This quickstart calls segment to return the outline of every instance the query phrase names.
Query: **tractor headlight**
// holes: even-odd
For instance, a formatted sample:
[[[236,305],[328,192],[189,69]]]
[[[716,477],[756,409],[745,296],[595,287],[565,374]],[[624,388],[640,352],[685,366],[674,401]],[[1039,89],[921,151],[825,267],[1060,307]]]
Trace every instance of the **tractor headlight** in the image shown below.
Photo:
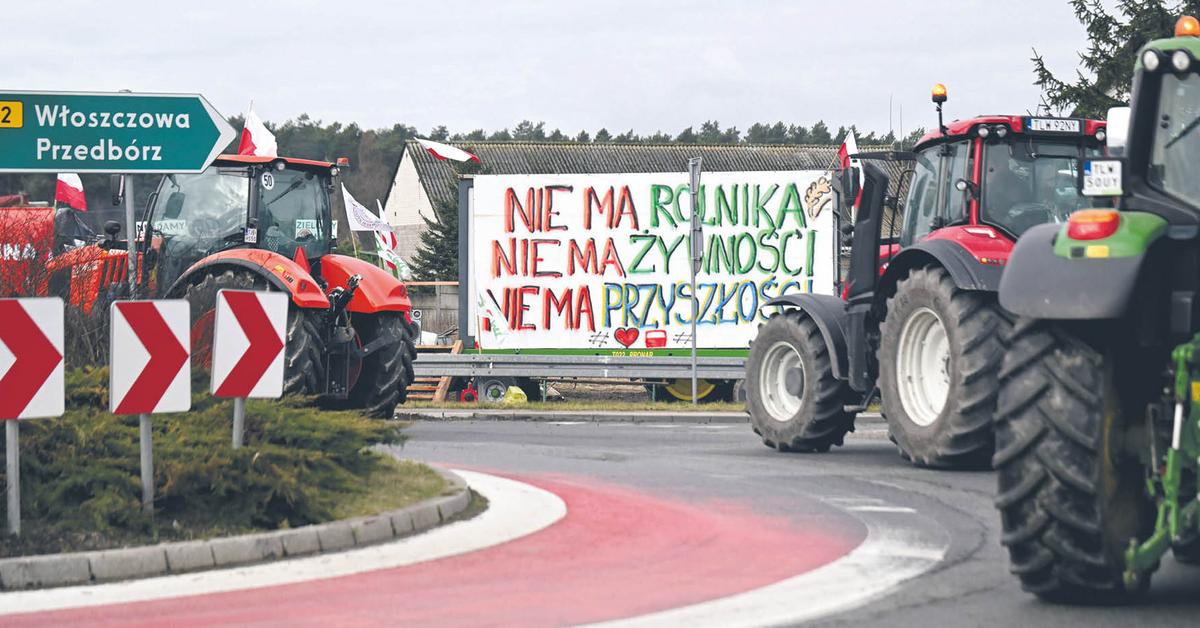
[[[990,129],[986,126],[981,125],[977,129],[977,135],[981,138],[987,138],[990,134]]]
[[[1098,129],[1095,134],[1095,138],[1100,142],[1104,142],[1106,139],[1106,131],[1103,129]]]
[[[330,169],[330,174],[333,178],[338,176],[340,171],[338,167],[333,165]]]
[[[1176,71],[1181,73],[1187,71],[1191,64],[1191,57],[1185,50],[1177,50],[1172,54],[1171,59],[1172,65]]]
[[[995,133],[997,138],[1003,138],[1007,135],[1009,130],[1007,126],[1003,125],[999,125],[995,127]]]
[[[286,169],[286,162],[283,160],[276,160],[272,165],[276,171],[282,171]]]
[[[1160,56],[1158,52],[1154,50],[1148,50],[1143,53],[1142,60],[1143,66],[1147,71],[1154,72],[1158,70],[1160,63]]]

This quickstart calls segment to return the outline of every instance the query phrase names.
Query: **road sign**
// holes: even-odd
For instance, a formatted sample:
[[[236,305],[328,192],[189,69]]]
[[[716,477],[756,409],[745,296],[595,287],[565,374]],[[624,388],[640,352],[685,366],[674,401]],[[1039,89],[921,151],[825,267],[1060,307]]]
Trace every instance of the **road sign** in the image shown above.
[[[190,311],[188,302],[183,300],[162,300],[158,301],[119,301],[112,304],[110,310],[110,411],[116,414],[146,414],[160,412],[180,412],[189,410],[191,398],[189,360],[190,330]]]
[[[60,416],[64,411],[64,375],[63,358],[64,336],[64,312],[62,299],[57,298],[31,298],[27,299],[0,299],[0,419],[19,419]]]
[[[199,94],[173,94],[22,92],[0,91],[0,172],[164,173],[201,171],[234,139],[235,132],[220,114]]]
[[[277,398],[283,394],[284,352],[289,297],[286,293],[233,290],[220,290],[217,295],[212,366],[212,391],[214,396],[230,398]]]

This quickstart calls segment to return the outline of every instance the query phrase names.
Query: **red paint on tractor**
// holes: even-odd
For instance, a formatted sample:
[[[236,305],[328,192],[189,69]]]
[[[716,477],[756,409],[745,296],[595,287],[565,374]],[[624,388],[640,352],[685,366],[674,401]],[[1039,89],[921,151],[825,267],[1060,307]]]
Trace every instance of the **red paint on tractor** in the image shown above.
[[[243,266],[261,267],[266,275],[274,277],[277,285],[285,286],[291,294],[293,302],[299,307],[325,309],[329,307],[329,301],[311,274],[293,260],[268,250],[256,249],[232,249],[210,255],[190,267],[181,277],[187,277],[202,269],[223,264],[231,264]]]
[[[935,230],[927,236],[924,240],[950,240],[960,245],[982,263],[994,265],[1005,265],[1014,247],[1014,242],[993,227],[986,225],[956,225]]]
[[[720,502],[691,503],[652,496],[624,487],[564,476],[518,478],[555,493],[568,504],[565,518],[543,531],[489,549],[415,565],[303,583],[147,602],[3,617],[4,624],[37,626],[85,623],[96,626],[137,625],[266,625],[449,626],[502,625],[541,626],[572,625],[634,616],[689,605],[756,589],[819,567],[847,554],[865,538],[861,525],[847,516],[813,504],[806,514],[789,519],[758,514],[740,503]]]
[[[405,285],[390,274],[373,264],[348,256],[330,254],[321,258],[321,274],[331,288],[340,286],[344,287],[350,276],[357,274],[362,276],[362,280],[347,308],[350,312],[365,313],[375,313],[383,311],[411,311],[412,307]]]

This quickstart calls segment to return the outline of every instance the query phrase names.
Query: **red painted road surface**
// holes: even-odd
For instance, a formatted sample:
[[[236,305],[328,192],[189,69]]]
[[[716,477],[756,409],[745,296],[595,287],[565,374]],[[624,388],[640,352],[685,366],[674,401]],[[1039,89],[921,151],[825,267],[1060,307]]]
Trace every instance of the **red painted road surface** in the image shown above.
[[[0,624],[36,626],[75,624],[102,625],[320,625],[324,626],[501,625],[542,626],[575,624],[629,617],[705,601],[755,589],[818,567],[846,554],[863,540],[864,530],[852,520],[822,511],[794,520],[759,515],[737,504],[707,502],[698,504],[658,498],[617,486],[562,476],[516,477],[559,495],[567,505],[567,516],[543,531],[489,549],[420,564],[329,579],[241,591],[83,609],[0,617]]]

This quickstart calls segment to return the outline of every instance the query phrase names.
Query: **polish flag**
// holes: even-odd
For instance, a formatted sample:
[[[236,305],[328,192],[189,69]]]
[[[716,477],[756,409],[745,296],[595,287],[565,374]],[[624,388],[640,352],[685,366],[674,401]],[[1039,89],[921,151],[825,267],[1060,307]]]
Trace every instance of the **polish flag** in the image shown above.
[[[479,158],[475,155],[450,145],[419,138],[415,140],[432,155],[439,160],[449,160],[461,162],[471,161],[480,162]]]
[[[278,150],[275,136],[269,131],[253,109],[253,102],[250,107],[246,116],[243,130],[241,136],[237,155],[268,156],[276,156]]]
[[[847,168],[851,166],[851,156],[859,153],[854,133],[850,131],[837,151],[837,157],[839,168]]]
[[[87,208],[83,186],[79,175],[75,173],[61,173],[57,176],[55,204],[62,204],[80,211],[87,211]]]

